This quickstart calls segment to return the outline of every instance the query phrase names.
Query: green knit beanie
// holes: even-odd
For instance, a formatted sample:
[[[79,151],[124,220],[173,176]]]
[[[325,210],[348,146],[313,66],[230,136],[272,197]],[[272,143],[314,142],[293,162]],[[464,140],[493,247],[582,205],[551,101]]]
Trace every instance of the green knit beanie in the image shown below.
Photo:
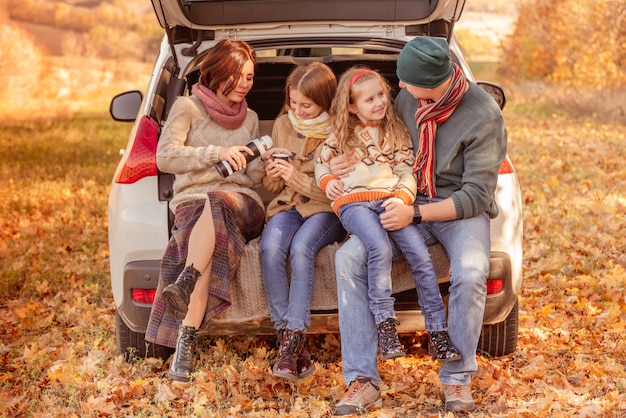
[[[434,88],[440,85],[452,75],[453,71],[450,61],[450,53],[448,44],[445,38],[422,36],[417,36],[406,44],[398,56],[396,73],[399,79],[408,84],[424,88]]]

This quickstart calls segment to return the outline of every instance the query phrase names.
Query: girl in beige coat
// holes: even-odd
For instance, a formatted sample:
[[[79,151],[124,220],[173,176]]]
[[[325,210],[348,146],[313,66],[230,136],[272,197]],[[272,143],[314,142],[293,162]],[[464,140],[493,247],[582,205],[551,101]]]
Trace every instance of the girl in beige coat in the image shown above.
[[[346,233],[339,220],[330,207],[330,202],[316,184],[314,177],[315,161],[319,155],[323,142],[330,132],[331,126],[328,112],[337,84],[334,74],[326,65],[317,62],[296,67],[286,81],[286,102],[283,114],[277,118],[273,130],[274,148],[262,157],[268,161],[264,181],[266,188],[277,195],[269,204],[266,212],[268,220],[261,239],[262,272],[271,318],[278,333],[279,348],[278,359],[273,368],[274,375],[293,381],[306,376],[315,371],[304,343],[304,335],[310,324],[310,305],[314,282],[315,257],[319,250],[330,243],[344,239]],[[287,259],[291,268],[291,277],[288,281]],[[285,159],[277,158],[281,153],[285,155]]]

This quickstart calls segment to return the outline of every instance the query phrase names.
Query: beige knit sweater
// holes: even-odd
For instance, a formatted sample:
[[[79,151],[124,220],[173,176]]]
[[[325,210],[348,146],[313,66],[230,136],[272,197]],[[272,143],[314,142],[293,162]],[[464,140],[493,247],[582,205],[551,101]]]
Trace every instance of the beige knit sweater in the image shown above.
[[[163,128],[157,148],[157,165],[161,171],[175,174],[174,196],[170,203],[170,208],[174,213],[179,205],[189,201],[206,199],[209,191],[222,190],[245,193],[253,198],[263,207],[263,200],[253,188],[260,186],[265,172],[264,165],[259,158],[253,161],[244,169],[224,178],[214,166],[219,162],[218,155],[221,148],[237,145],[245,145],[259,136],[258,114],[248,108],[246,119],[239,128],[232,130],[221,127],[210,117],[198,99],[194,96],[178,97],[172,106],[167,120]]]

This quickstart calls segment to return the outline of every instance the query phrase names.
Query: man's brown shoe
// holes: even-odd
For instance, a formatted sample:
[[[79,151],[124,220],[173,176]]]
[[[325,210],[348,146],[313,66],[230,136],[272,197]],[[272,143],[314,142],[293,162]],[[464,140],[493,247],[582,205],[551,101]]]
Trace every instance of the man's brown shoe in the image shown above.
[[[459,411],[471,411],[476,407],[470,391],[470,385],[447,385],[443,384],[443,389],[445,400],[445,409],[448,411],[458,412]]]
[[[372,384],[370,379],[359,377],[350,384],[344,396],[336,406],[334,413],[335,416],[358,414],[364,414],[376,408],[382,408],[382,401],[380,389]]]

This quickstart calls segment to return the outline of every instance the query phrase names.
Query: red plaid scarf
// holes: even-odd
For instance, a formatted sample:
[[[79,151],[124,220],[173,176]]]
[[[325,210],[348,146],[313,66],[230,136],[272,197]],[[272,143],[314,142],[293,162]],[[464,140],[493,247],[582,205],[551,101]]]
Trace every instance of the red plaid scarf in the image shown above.
[[[434,175],[435,153],[435,139],[437,126],[445,122],[458,106],[469,87],[469,83],[460,69],[456,64],[453,64],[454,68],[454,73],[449,88],[441,98],[437,101],[421,99],[420,104],[416,112],[416,122],[418,130],[418,141],[419,145],[416,154],[414,170],[417,179],[418,191],[426,195],[431,198],[435,196]]]

